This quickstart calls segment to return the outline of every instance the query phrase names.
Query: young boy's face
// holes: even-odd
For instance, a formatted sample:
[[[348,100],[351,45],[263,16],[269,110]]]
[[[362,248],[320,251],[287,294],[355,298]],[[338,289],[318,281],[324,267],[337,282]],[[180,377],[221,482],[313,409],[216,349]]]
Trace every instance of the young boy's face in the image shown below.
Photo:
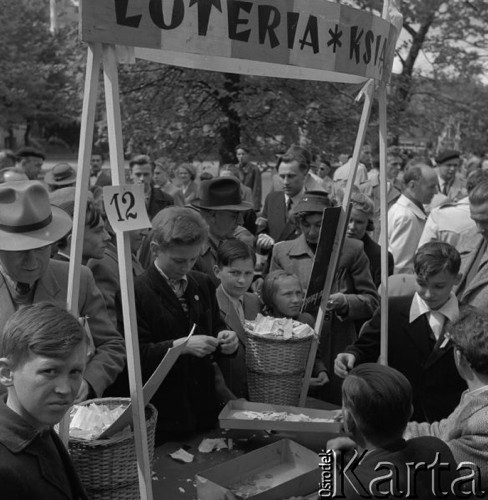
[[[440,309],[449,299],[453,287],[458,284],[461,278],[461,274],[454,275],[445,270],[425,280],[417,277],[417,292],[419,295],[432,310]]]
[[[60,421],[75,399],[81,384],[86,362],[87,346],[85,342],[80,342],[67,359],[53,358],[31,355],[28,360],[12,370],[10,374],[10,381],[7,387],[8,391],[7,406],[21,416],[33,426],[38,429],[54,425]]]
[[[252,282],[254,274],[254,265],[252,259],[240,259],[233,261],[230,265],[221,267],[215,266],[214,270],[216,275],[220,280],[223,287],[227,294],[234,298],[239,298],[248,290]]]

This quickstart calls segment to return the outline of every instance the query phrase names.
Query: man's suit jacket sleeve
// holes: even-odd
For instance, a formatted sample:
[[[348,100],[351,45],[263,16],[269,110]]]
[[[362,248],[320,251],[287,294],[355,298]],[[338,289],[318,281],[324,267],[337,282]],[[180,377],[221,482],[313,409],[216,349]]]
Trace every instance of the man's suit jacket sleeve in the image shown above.
[[[113,383],[125,365],[125,348],[123,336],[115,328],[108,316],[103,296],[96,286],[92,273],[84,265],[81,270],[79,310],[80,316],[88,318],[88,322],[95,346],[95,352],[89,361],[85,370],[84,377],[98,397],[102,396],[105,389]]]
[[[375,363],[380,355],[380,347],[381,315],[380,307],[378,307],[372,318],[363,325],[358,338],[353,344],[347,347],[346,352],[352,354],[356,357],[356,365],[368,362]]]
[[[351,255],[349,270],[353,282],[354,292],[351,293],[346,290],[346,299],[348,303],[348,312],[347,317],[353,320],[366,319],[371,318],[378,304],[378,295],[371,276],[369,261],[362,248],[356,247]]]
[[[117,324],[115,305],[115,296],[117,291],[120,287],[118,272],[114,272],[105,261],[105,257],[104,259],[90,259],[87,264],[95,278],[96,284],[104,299],[109,318],[114,326]]]
[[[271,259],[269,272],[275,271],[278,270],[284,270],[284,267],[281,261],[281,256],[283,253],[280,243],[278,243],[273,246]]]
[[[268,220],[269,200],[269,194],[265,199],[263,209],[261,213],[261,217],[262,217],[267,220]],[[256,231],[258,234],[263,233],[269,233],[268,222],[266,226],[258,225],[257,226]]]

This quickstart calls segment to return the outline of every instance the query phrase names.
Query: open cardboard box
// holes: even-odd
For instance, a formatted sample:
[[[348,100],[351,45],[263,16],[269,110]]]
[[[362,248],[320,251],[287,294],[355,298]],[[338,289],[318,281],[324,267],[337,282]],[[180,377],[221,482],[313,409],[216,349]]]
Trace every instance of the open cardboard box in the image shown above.
[[[338,418],[339,410],[321,410],[290,406],[273,405],[262,403],[255,403],[242,400],[233,400],[228,402],[221,412],[219,416],[220,427],[226,429],[270,430],[278,431],[299,432],[317,432],[340,433],[342,425]],[[242,414],[243,411],[268,412],[285,412],[289,414],[298,415],[302,414],[312,418],[331,419],[331,422],[312,422],[277,420],[265,420],[245,418]]]
[[[261,448],[197,474],[196,479],[198,500],[281,500],[294,496],[304,496],[318,490],[320,478],[319,458],[316,453],[288,439],[284,439],[277,442]]]

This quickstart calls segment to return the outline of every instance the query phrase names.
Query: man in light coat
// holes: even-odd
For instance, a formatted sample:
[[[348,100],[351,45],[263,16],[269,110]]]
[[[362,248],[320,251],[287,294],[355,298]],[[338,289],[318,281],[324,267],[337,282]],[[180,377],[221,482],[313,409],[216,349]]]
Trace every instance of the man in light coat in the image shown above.
[[[437,190],[437,176],[434,168],[421,163],[409,166],[405,171],[404,178],[405,190],[388,212],[388,230],[389,250],[393,255],[395,266],[395,273],[414,274],[413,259],[426,222],[427,217],[423,205],[430,203]]]

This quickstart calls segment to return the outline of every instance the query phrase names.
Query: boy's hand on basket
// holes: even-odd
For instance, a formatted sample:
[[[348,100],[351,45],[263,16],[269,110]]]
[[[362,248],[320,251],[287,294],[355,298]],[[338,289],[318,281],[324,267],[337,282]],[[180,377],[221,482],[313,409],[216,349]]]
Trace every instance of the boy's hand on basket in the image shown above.
[[[221,348],[222,353],[228,355],[234,353],[238,347],[238,339],[237,334],[233,331],[227,330],[223,330],[218,333],[217,337]]]
[[[212,353],[218,348],[219,342],[215,337],[203,335],[193,335],[188,341],[184,350],[184,354],[189,354],[193,355],[197,357],[204,357]]]

